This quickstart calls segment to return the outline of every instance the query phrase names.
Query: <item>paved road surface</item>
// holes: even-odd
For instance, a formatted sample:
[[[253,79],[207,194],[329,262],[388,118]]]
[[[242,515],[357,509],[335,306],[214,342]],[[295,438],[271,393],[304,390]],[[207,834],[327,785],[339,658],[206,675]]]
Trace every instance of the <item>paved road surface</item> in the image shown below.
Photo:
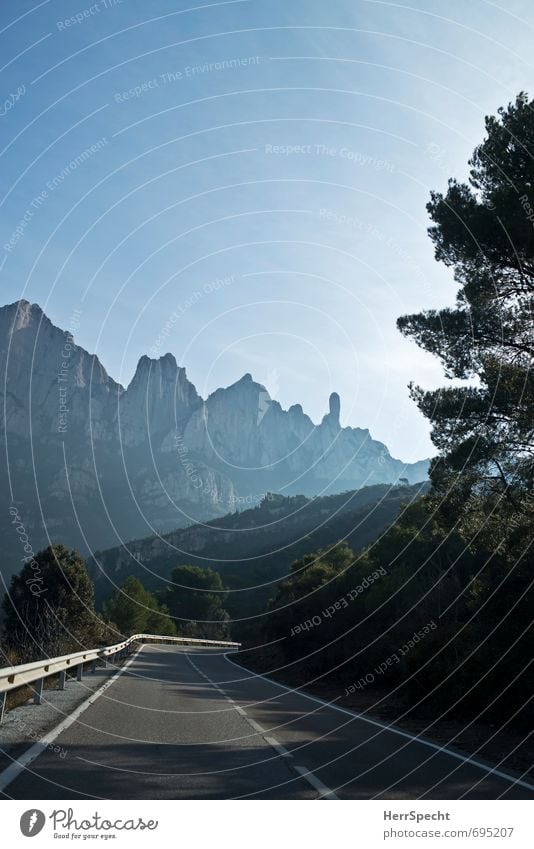
[[[144,646],[121,676],[54,742],[68,752],[63,759],[50,750],[41,755],[4,790],[4,798],[27,799],[125,798],[156,799],[230,799],[235,798],[338,799],[534,798],[534,792],[417,742],[287,690],[234,665],[220,650],[152,646]]]

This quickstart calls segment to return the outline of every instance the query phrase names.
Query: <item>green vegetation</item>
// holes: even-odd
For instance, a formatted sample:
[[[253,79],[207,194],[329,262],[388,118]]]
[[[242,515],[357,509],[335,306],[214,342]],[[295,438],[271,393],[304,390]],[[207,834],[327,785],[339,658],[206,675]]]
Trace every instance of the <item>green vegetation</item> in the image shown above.
[[[172,636],[176,635],[210,639],[227,639],[229,635],[229,616],[223,605],[226,595],[220,576],[213,569],[184,565],[179,565],[173,569],[170,584],[156,595],[148,591],[137,577],[130,575],[103,606],[104,616],[116,623],[123,634],[148,633]]]
[[[476,378],[476,384],[427,392],[412,386],[412,395],[433,426],[432,437],[441,454],[432,467],[432,480],[440,491],[448,491],[452,482],[463,499],[476,487],[484,493],[501,493],[520,504],[522,490],[532,489],[534,470],[534,376],[532,372],[534,285],[534,163],[531,152],[534,140],[534,111],[525,94],[520,94],[515,103],[486,120],[487,137],[470,159],[471,177],[469,186],[450,180],[446,195],[433,192],[427,208],[434,223],[429,232],[435,247],[436,258],[454,269],[455,281],[460,284],[455,308],[430,311],[399,318],[399,329],[441,360],[449,377]]]
[[[177,634],[173,620],[169,615],[169,610],[164,604],[160,604],[154,596],[144,588],[141,582],[136,577],[130,576],[124,582],[120,588],[115,591],[109,601],[104,604],[103,609],[105,617],[116,623],[120,631],[126,636],[143,633],[173,636]]]
[[[5,662],[20,663],[69,653],[86,647],[112,643],[137,633],[146,633],[170,636],[180,635],[210,639],[225,639],[229,637],[229,616],[224,607],[226,593],[219,575],[215,571],[192,566],[177,566],[172,572],[172,583],[157,597],[146,589],[137,577],[130,575],[102,606],[102,614],[97,613],[94,606],[94,587],[81,555],[56,544],[41,552],[24,566],[20,574],[12,578],[10,588],[2,603],[4,617],[1,652]]]
[[[114,639],[114,629],[96,614],[94,606],[94,589],[83,559],[76,551],[70,551],[62,545],[53,545],[42,551],[25,564],[19,575],[13,576],[9,590],[3,599],[4,629],[2,637],[3,652],[15,662],[30,662],[46,656],[57,656]]]
[[[317,548],[333,545],[344,538],[355,552],[361,551],[394,522],[404,504],[414,501],[428,488],[428,482],[413,486],[380,484],[342,493],[314,498],[268,494],[256,508],[232,514],[205,524],[179,530],[164,537],[166,545],[155,547],[153,537],[130,544],[127,548],[136,553],[136,559],[125,554],[125,547],[98,553],[89,568],[93,575],[107,573],[122,582],[128,575],[134,575],[179,618],[182,614],[167,597],[167,589],[176,565],[176,550],[186,551],[189,564],[203,568],[208,566],[220,575],[223,587],[228,591],[224,604],[232,622],[232,637],[248,643],[257,641],[257,620],[250,617],[261,616],[273,593],[273,587],[290,572],[292,562]],[[111,592],[110,583],[100,578],[96,584],[97,602],[102,603]],[[198,619],[209,619],[214,617],[201,614]],[[187,580],[177,582],[193,586]],[[180,628],[180,622],[177,618],[175,624]]]
[[[442,360],[448,377],[469,379],[463,384],[430,392],[411,386],[412,395],[432,425],[432,438],[440,453],[431,466],[432,490],[410,506],[377,543],[357,557],[343,544],[296,561],[290,577],[280,585],[256,642],[279,640],[264,653],[271,665],[285,666],[298,681],[327,677],[341,694],[373,687],[395,695],[410,710],[426,710],[430,716],[479,716],[500,722],[527,723],[534,684],[532,637],[534,606],[531,545],[534,522],[534,384],[533,380],[534,234],[534,161],[530,153],[534,143],[534,105],[523,95],[486,122],[487,137],[473,154],[469,186],[450,180],[446,194],[433,193],[428,208],[433,224],[429,232],[436,247],[436,258],[452,267],[459,287],[456,307],[399,318],[399,329]],[[372,574],[376,576],[361,593],[353,590]],[[261,662],[261,651],[250,654],[251,662]]]
[[[223,605],[227,595],[222,583],[220,575],[212,569],[186,565],[173,568],[171,584],[163,595],[173,616],[179,623],[180,634],[187,636],[209,639],[229,639],[229,615]]]

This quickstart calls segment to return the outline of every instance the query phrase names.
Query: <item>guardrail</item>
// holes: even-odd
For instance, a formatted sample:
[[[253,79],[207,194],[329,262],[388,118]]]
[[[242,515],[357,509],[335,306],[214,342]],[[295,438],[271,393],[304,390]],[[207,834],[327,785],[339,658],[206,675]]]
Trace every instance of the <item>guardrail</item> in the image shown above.
[[[99,660],[103,661],[106,666],[109,660],[114,663],[131,652],[132,646],[136,643],[144,643],[155,642],[165,644],[177,644],[207,646],[238,649],[242,645],[236,642],[222,641],[160,635],[137,634],[115,645],[86,650],[22,665],[0,668],[0,723],[2,722],[8,693],[22,686],[34,684],[33,704],[41,704],[44,681],[49,677],[59,674],[59,689],[65,689],[67,672],[75,669],[77,680],[82,680],[85,664],[91,663],[93,673]]]

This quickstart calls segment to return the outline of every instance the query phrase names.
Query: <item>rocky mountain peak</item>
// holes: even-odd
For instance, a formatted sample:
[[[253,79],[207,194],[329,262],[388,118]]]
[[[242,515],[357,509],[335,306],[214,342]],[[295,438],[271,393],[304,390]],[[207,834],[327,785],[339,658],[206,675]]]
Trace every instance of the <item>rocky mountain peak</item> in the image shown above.
[[[152,382],[159,384],[160,395],[164,390],[165,383],[174,383],[182,377],[185,377],[185,369],[180,369],[177,364],[175,357],[170,352],[161,357],[154,359],[144,355],[140,358],[134,375],[128,387],[127,391],[136,390],[142,387],[146,388],[149,383]]]
[[[242,377],[226,388],[217,390],[215,394],[219,392],[237,392],[241,391],[246,392],[266,392],[266,387],[255,381],[250,373],[245,373]]]
[[[321,424],[334,430],[341,430],[340,419],[340,395],[336,392],[332,392],[329,398],[329,413],[324,416]]]
[[[39,305],[35,303],[33,304],[24,299],[22,299],[5,307],[0,311],[0,315],[3,319],[2,323],[2,330],[11,335],[34,326],[36,329],[40,322],[52,326],[50,321],[44,314]]]
[[[145,355],[140,358],[135,374],[126,391],[121,398],[120,411],[121,430],[124,441],[131,445],[138,444],[146,440],[147,433],[166,435],[188,419],[196,408],[201,405],[202,401],[194,386],[187,378],[185,368],[178,366],[174,355],[168,353],[154,360]]]

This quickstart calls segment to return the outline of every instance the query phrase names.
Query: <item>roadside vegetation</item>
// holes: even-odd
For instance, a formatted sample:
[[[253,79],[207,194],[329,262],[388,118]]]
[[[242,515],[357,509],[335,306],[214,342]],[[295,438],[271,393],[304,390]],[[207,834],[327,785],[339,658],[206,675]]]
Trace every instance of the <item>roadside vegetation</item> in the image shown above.
[[[138,578],[130,575],[103,605],[101,611],[95,609],[93,583],[80,554],[61,545],[52,545],[35,556],[12,580],[2,603],[3,618],[0,645],[0,661],[3,666],[20,664],[119,642],[124,638],[138,633],[220,639],[229,637],[228,615],[223,605],[226,594],[219,575],[212,570],[180,565],[173,571],[173,583],[158,597],[146,589]]]
[[[473,153],[467,185],[450,179],[445,193],[433,192],[427,208],[432,222],[429,232],[437,260],[450,267],[459,290],[453,307],[400,317],[399,330],[441,361],[447,377],[455,381],[433,392],[411,385],[411,396],[432,425],[432,439],[439,453],[430,466],[431,490],[405,510],[379,541],[357,556],[342,544],[296,561],[290,577],[281,583],[255,642],[270,644],[247,654],[245,661],[302,683],[326,679],[337,697],[372,688],[384,694],[394,693],[406,708],[432,716],[469,717],[528,726],[534,691],[533,637],[534,611],[532,539],[534,524],[534,378],[533,374],[534,240],[534,104],[522,93],[516,101],[486,120],[486,137]],[[380,576],[351,600],[350,593],[374,572]]]

